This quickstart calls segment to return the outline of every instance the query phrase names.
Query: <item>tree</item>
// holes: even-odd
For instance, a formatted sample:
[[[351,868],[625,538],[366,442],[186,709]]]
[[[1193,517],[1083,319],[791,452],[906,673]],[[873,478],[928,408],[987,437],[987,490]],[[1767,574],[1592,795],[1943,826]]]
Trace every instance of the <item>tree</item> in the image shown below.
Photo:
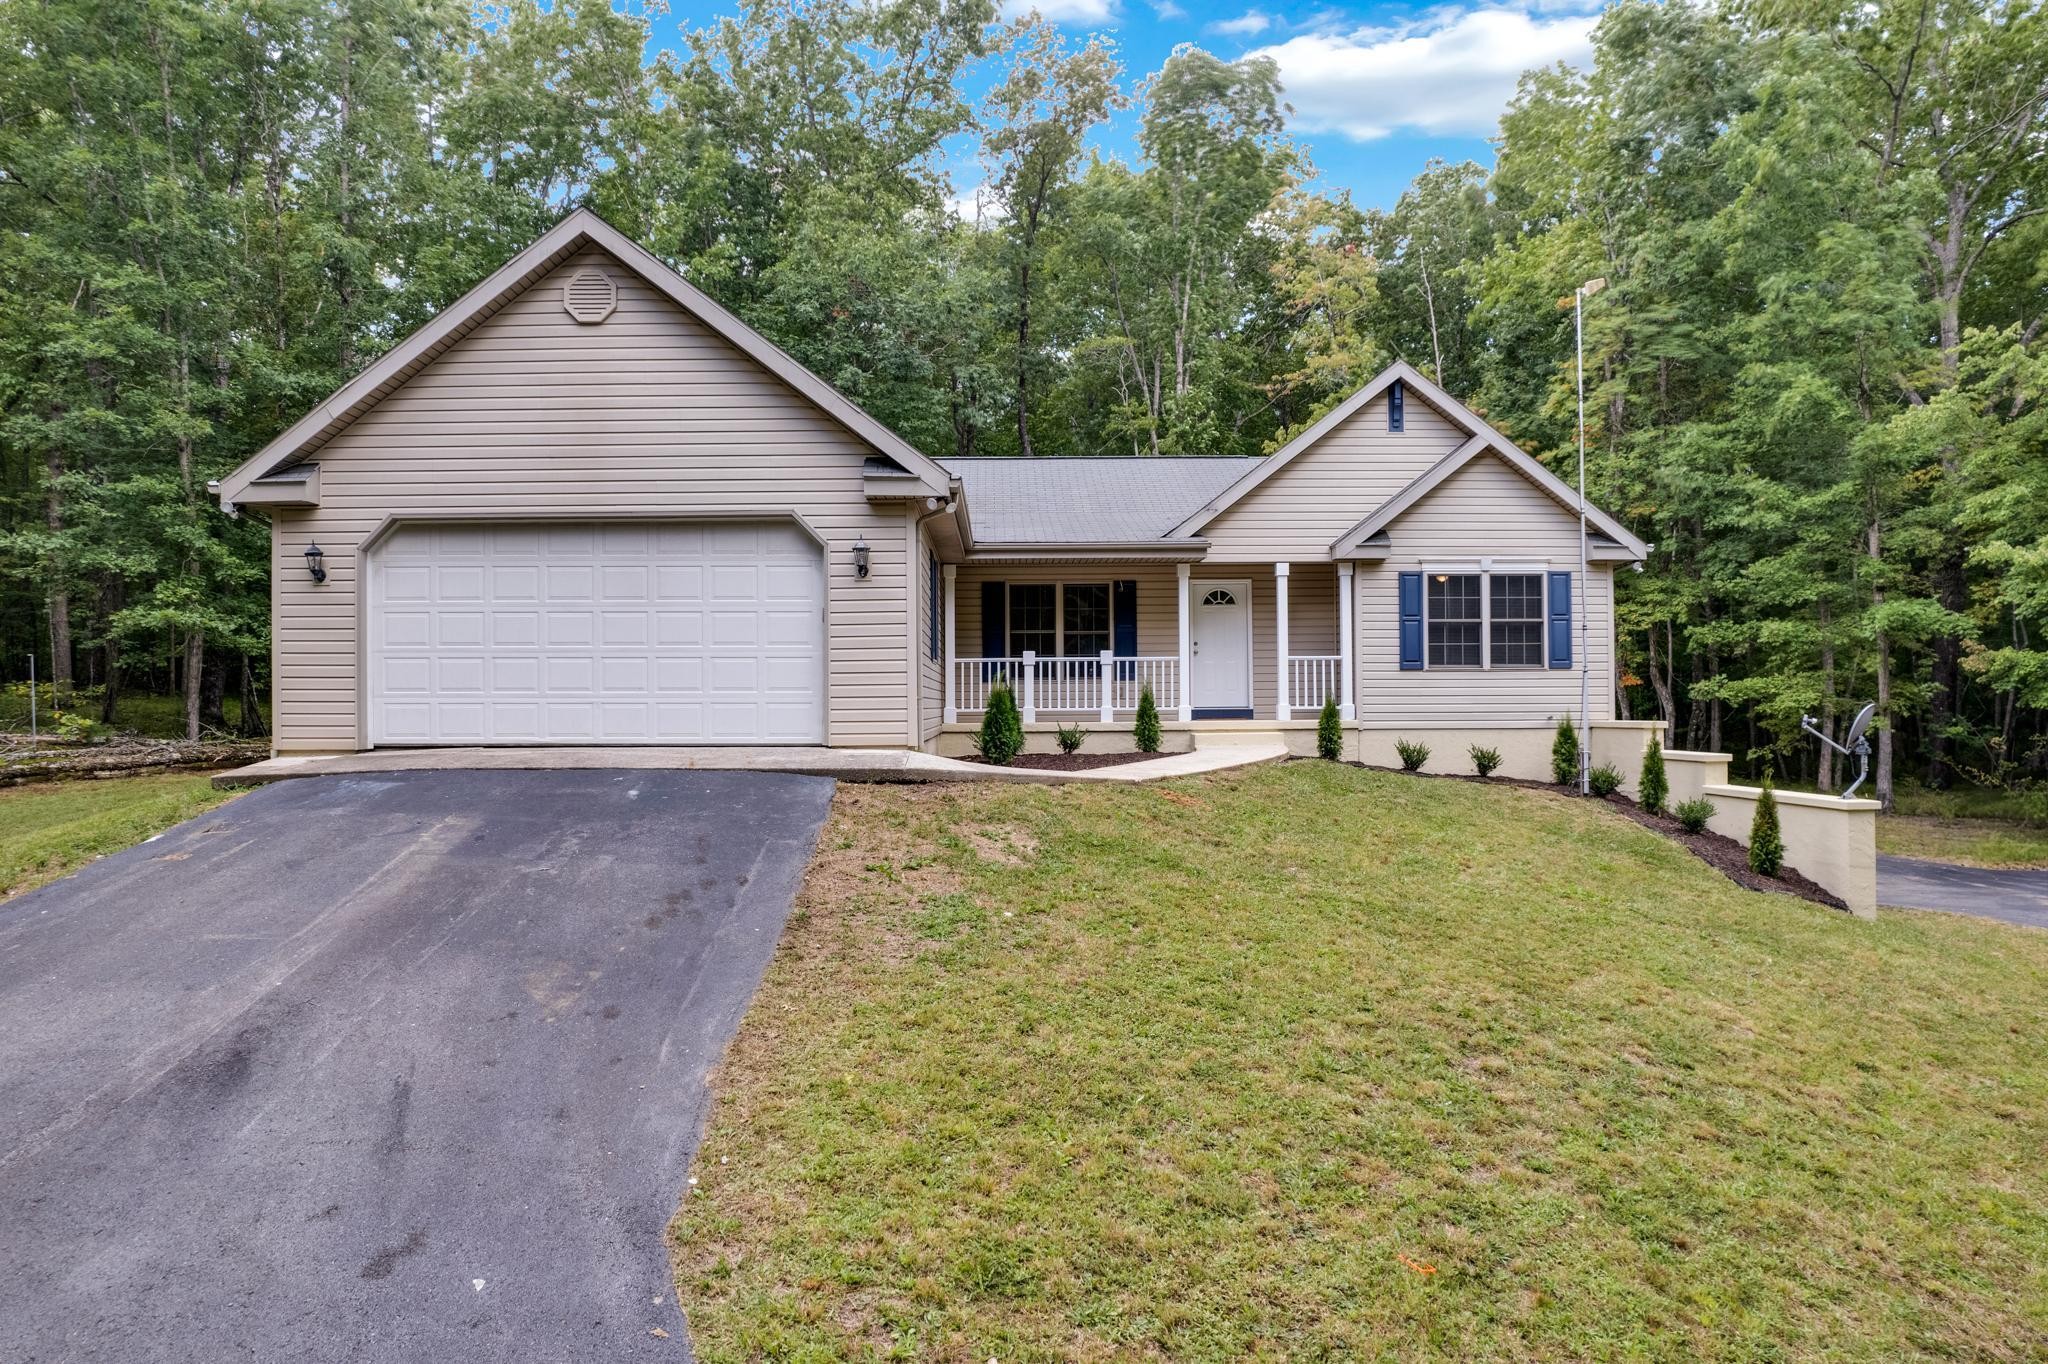
[[[1033,15],[1013,48],[1009,73],[985,100],[983,154],[991,172],[988,184],[999,219],[995,229],[1004,243],[1003,257],[1011,283],[1009,303],[1014,317],[1014,397],[1018,455],[1031,456],[1030,416],[1039,360],[1032,329],[1033,276],[1043,254],[1042,238],[1055,207],[1073,183],[1087,133],[1128,102],[1117,86],[1121,69],[1105,41],[1093,37],[1078,51],[1069,51],[1057,27]]]

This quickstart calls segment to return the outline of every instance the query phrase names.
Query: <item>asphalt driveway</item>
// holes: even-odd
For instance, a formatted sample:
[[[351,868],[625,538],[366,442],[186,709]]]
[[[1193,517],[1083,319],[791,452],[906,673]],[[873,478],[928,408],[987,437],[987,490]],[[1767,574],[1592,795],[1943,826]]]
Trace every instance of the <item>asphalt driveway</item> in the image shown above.
[[[662,1243],[704,1115],[706,1070],[722,1051],[770,956],[829,803],[831,781],[784,774],[672,771],[469,771],[324,778],[271,785],[0,909],[0,1360],[675,1361],[689,1356]]]
[[[1944,910],[2048,929],[2048,871],[1984,869],[1880,854],[1877,860],[1879,902],[1887,906]]]

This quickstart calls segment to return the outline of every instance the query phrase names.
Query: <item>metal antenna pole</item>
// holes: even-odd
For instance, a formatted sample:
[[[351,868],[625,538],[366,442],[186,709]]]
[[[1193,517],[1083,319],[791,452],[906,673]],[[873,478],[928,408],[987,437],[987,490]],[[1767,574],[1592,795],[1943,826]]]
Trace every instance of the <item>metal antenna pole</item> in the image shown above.
[[[1582,796],[1590,791],[1590,675],[1589,671],[1587,586],[1588,560],[1586,502],[1586,439],[1583,348],[1583,304],[1587,288],[1582,284],[1575,292],[1574,301],[1577,366],[1579,544],[1578,610],[1579,628],[1579,668],[1581,680],[1581,734],[1579,771]]]

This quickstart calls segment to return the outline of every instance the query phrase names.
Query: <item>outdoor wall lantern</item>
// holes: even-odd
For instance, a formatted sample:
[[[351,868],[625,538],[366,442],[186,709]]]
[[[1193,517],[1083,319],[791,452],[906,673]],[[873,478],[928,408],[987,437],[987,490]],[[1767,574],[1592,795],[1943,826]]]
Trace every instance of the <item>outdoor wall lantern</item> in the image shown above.
[[[323,564],[324,553],[316,543],[311,543],[305,551],[304,555],[310,575],[316,584],[324,583],[328,576]]]
[[[870,549],[863,537],[857,538],[853,548],[853,554],[856,577],[863,580],[868,578],[870,570]]]

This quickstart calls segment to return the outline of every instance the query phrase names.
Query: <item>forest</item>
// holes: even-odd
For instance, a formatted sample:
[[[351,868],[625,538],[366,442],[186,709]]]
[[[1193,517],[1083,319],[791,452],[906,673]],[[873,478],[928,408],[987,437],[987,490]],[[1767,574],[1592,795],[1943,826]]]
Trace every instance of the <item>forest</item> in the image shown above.
[[[1275,448],[1395,356],[1419,366],[1568,478],[1576,452],[1572,291],[1605,278],[1585,309],[1589,489],[1655,549],[1622,585],[1620,713],[1667,720],[1673,747],[1732,750],[1742,768],[1834,790],[1845,776],[1798,728],[1808,713],[1837,734],[1866,699],[1880,707],[1875,786],[1982,784],[2038,793],[2048,782],[2048,34],[2042,0],[1622,0],[1603,15],[1590,68],[1528,71],[1498,130],[1495,165],[1433,164],[1386,210],[1320,185],[1273,64],[1181,47],[1156,72],[1127,72],[1116,48],[979,0],[755,0],[649,61],[650,15],[597,0],[474,6],[467,0],[29,0],[0,10],[0,678],[18,690],[32,655],[57,707],[110,723],[138,695],[180,694],[188,728],[261,731],[269,627],[265,524],[220,515],[205,488],[575,205],[591,206],[931,454],[1247,454]],[[1127,106],[1140,131],[1130,158],[1103,153],[1096,132]],[[983,184],[954,184],[943,152],[971,137]]]

